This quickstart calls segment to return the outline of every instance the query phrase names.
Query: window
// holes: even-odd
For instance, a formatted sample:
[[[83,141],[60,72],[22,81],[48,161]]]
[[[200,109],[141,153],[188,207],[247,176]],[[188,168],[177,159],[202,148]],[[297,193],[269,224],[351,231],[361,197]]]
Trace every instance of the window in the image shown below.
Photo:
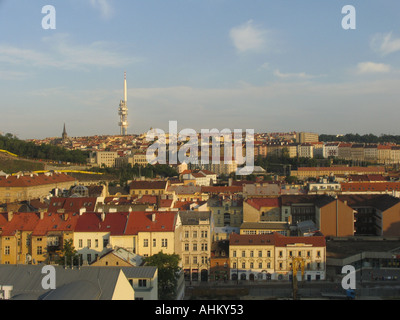
[[[185,251],[189,251],[189,244],[187,243],[185,243]]]
[[[279,251],[279,257],[282,258],[283,252],[281,251]]]
[[[258,268],[261,269],[262,269],[262,263],[260,261]]]
[[[40,246],[38,246],[37,249],[37,254],[40,255],[44,252],[42,252],[42,247]]]
[[[194,243],[193,246],[193,251],[197,251],[197,243]]]
[[[234,262],[232,267],[235,269],[237,268],[237,266],[236,262]]]
[[[317,257],[320,258],[321,256],[321,252],[319,251],[317,251]]]
[[[184,236],[185,238],[189,238],[189,231],[185,231]]]
[[[245,257],[245,251],[242,251],[242,257]]]
[[[197,256],[194,256],[193,259],[193,264],[197,264]]]
[[[95,239],[95,247],[98,248],[98,243],[99,245],[98,239]]]
[[[88,239],[87,242],[87,247],[90,248],[91,248],[91,239]]]
[[[5,255],[10,255],[10,246],[5,246]]]
[[[271,257],[271,251],[267,251],[267,257]]]
[[[143,247],[148,247],[148,239],[144,239],[143,242]]]
[[[108,245],[108,239],[103,239],[103,248],[106,248]]]
[[[89,264],[91,261],[91,254],[87,254],[87,260]]]
[[[250,251],[250,257],[254,257],[254,251]]]
[[[201,250],[203,251],[207,251],[208,250],[208,246],[207,243],[202,243],[201,246]]]
[[[246,265],[244,261],[242,264],[242,269],[245,269],[246,267]]]
[[[258,251],[258,257],[262,257],[262,251]]]
[[[197,238],[197,231],[193,231],[193,238]]]
[[[83,246],[83,241],[84,240],[80,239],[79,238],[78,243],[79,248],[82,248]]]
[[[153,239],[153,247],[156,247],[156,239]]]
[[[254,267],[254,265],[252,261],[250,264],[250,269],[253,269]]]
[[[167,247],[167,239],[162,239],[162,247]]]
[[[138,285],[140,286],[138,287],[147,287],[147,280],[145,279],[139,279]]]
[[[233,257],[236,257],[236,251],[233,251]]]

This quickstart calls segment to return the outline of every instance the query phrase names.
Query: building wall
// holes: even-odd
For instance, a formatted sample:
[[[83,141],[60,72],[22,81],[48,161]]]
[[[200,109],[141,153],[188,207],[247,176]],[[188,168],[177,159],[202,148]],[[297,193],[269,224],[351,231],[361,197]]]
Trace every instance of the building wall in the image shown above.
[[[175,246],[175,237],[174,232],[139,232],[137,238],[137,254],[144,256],[151,256],[158,253],[162,251],[163,253],[168,254],[173,254]],[[163,240],[168,242],[166,246],[163,246]],[[145,245],[147,240],[147,246]]]
[[[128,280],[122,270],[121,270],[118,277],[112,298],[112,300],[134,300],[135,298],[135,292],[133,288],[130,284]]]
[[[292,245],[288,245],[284,247],[275,246],[275,278],[278,280],[288,280],[293,273],[293,257],[300,257],[304,262],[304,280],[310,279],[311,280],[325,280],[326,270],[326,247],[318,247],[301,243],[297,243]],[[300,282],[301,280],[301,270],[299,270],[297,277]]]
[[[82,254],[82,262],[88,262],[88,263],[96,261],[96,254],[98,258],[99,257],[106,253],[107,249],[103,245],[103,240],[106,239],[109,241],[109,232],[75,232],[73,238],[73,244],[78,254]],[[90,248],[88,245],[88,240],[90,240]],[[88,255],[90,255],[90,262],[88,259]],[[79,240],[81,240],[81,244]]]
[[[243,203],[243,221],[246,222],[272,221],[280,221],[280,213],[281,209],[278,207],[261,207],[259,210],[255,208],[249,204],[245,201]]]
[[[353,209],[346,205],[346,204],[339,200],[339,202],[334,201],[326,205],[321,208],[316,207],[316,224],[317,226],[324,236],[337,236],[341,237],[346,236],[350,236],[354,235],[354,216]],[[337,224],[338,220],[338,229],[336,228]],[[336,205],[338,203],[338,208]]]
[[[275,259],[274,257],[275,253],[273,245],[234,245],[230,244],[229,250],[230,264],[231,279],[238,277],[239,280],[250,280],[252,275],[254,276],[254,280],[267,280],[267,273],[273,275],[275,267]],[[270,280],[274,280],[273,276]]]
[[[381,217],[381,221],[382,229],[381,231],[383,236],[393,236],[397,237],[400,236],[400,203],[399,203],[384,211],[380,213]]]
[[[2,260],[1,258],[3,264],[25,264],[27,260],[26,259],[28,254],[31,255],[31,246],[30,244],[32,231],[18,231],[15,236],[2,236],[1,243],[1,250]]]

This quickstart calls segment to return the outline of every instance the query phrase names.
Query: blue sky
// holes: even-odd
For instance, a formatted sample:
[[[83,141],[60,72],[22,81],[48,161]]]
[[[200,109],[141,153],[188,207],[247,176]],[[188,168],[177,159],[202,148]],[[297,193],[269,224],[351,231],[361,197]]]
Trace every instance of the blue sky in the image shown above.
[[[124,70],[128,80],[129,133],[144,133],[152,127],[167,130],[169,120],[178,121],[178,129],[253,129],[257,132],[311,131],[321,133],[399,134],[400,78],[400,2],[396,0],[305,1],[287,0],[88,0],[0,0],[0,132],[12,132],[22,139],[60,136],[65,121],[69,136],[82,136],[119,133],[117,108],[122,95]],[[56,10],[56,30],[42,29],[42,8],[52,4]],[[352,4],[356,10],[356,30],[342,29],[342,8]]]

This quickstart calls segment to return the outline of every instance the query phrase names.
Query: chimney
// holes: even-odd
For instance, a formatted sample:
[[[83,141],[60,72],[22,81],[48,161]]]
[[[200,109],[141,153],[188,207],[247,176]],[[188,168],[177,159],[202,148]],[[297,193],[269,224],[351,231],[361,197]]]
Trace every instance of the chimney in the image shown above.
[[[81,215],[86,212],[86,208],[82,207],[81,209],[80,207],[79,214],[80,215]]]
[[[65,213],[64,216],[64,221],[67,221],[69,216],[68,213]]]
[[[40,220],[43,220],[45,212],[45,210],[41,209],[39,209]]]
[[[152,213],[152,222],[155,222],[156,220],[156,213]]]
[[[13,216],[13,211],[9,211],[8,214],[8,222],[10,222],[12,220]]]
[[[105,214],[103,211],[101,214],[101,220],[104,221],[105,219]]]

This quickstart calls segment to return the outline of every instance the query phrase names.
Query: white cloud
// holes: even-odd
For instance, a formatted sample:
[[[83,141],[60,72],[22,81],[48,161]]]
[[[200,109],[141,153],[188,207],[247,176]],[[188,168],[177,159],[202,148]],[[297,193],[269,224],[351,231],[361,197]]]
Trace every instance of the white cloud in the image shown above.
[[[251,20],[237,27],[233,27],[230,31],[230,37],[235,47],[239,52],[254,51],[258,51],[265,48],[266,42],[266,38],[267,30],[261,28],[254,25],[252,20]]]
[[[318,77],[313,75],[307,74],[303,72],[299,73],[283,73],[278,69],[277,68],[274,72],[274,75],[282,79],[312,79]]]
[[[387,55],[395,52],[400,51],[400,38],[393,38],[392,33],[393,32],[388,32],[390,33],[382,34],[377,34],[373,35],[370,44],[373,50],[383,55]]]
[[[114,10],[112,6],[111,5],[109,0],[90,0],[91,5],[98,10],[99,10],[103,18],[107,19],[111,18],[114,14]]]
[[[385,64],[381,63],[367,62],[362,62],[357,65],[357,73],[360,74],[379,73],[387,73],[391,71],[391,69],[390,65]]]
[[[40,51],[33,49],[20,48],[8,45],[0,45],[0,62],[22,66],[23,65],[45,67],[54,67],[67,70],[72,69],[84,69],[91,66],[106,67],[118,67],[125,66],[139,60],[133,57],[129,57],[120,53],[115,49],[117,45],[106,42],[96,42],[85,44],[76,44],[71,41],[69,36],[65,34],[58,34],[54,36],[43,38],[44,50]]]

